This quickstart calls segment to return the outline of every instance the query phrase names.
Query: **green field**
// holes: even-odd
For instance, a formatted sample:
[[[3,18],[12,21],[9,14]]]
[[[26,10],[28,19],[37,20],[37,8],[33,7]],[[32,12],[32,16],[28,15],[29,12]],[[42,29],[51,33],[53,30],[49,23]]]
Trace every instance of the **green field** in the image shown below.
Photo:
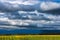
[[[0,40],[60,40],[60,35],[10,35],[8,36],[0,36]]]

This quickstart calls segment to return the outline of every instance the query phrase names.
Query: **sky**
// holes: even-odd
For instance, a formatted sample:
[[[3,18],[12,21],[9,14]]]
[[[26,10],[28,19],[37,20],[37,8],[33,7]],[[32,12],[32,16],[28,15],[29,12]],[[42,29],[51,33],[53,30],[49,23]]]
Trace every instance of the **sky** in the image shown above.
[[[34,10],[47,11],[48,10],[60,8],[60,3],[57,3],[60,1],[56,2],[52,2],[55,0],[50,1],[52,0],[47,1],[43,0],[45,1],[37,0],[12,0],[14,1],[8,0],[0,0],[0,10],[3,11],[16,11],[20,10],[21,11],[26,10],[30,11],[30,10]],[[1,8],[2,7],[4,8]],[[29,8],[30,8],[31,9],[29,9]]]
[[[48,1],[47,0],[0,0],[0,14],[1,16],[0,16],[1,18],[0,19],[1,21],[7,21],[8,20],[7,24],[10,24],[10,25],[25,25],[26,26],[26,25],[32,25],[32,24],[35,25],[35,24],[38,25],[38,27],[41,27],[41,26],[44,27],[44,24],[45,26],[50,25],[50,26],[48,26],[49,27],[53,25],[55,26],[55,25],[59,25],[60,22],[60,1],[59,0],[48,0]],[[27,19],[27,20],[22,20],[20,19],[20,21],[18,20],[18,18],[22,17],[22,19]],[[41,20],[41,22],[40,22],[41,24],[39,25],[39,21],[33,21],[37,19],[37,20]],[[13,26],[13,27],[8,27],[8,28],[16,28],[16,27]],[[30,15],[32,13],[34,14],[35,13],[36,15]],[[28,20],[28,18],[32,20]],[[3,20],[3,18],[5,19]],[[16,18],[16,20],[14,18]],[[18,26],[17,28],[19,28]],[[35,19],[33,20],[33,19]],[[19,22],[21,22],[19,23]],[[25,14],[24,14],[25,13]],[[36,16],[37,15],[37,16]],[[39,15],[40,15],[40,16]],[[13,20],[14,19],[14,20]],[[18,21],[18,22],[17,21]],[[34,23],[33,23],[34,22]],[[6,27],[6,26],[5,26]],[[56,28],[56,27],[55,27]]]

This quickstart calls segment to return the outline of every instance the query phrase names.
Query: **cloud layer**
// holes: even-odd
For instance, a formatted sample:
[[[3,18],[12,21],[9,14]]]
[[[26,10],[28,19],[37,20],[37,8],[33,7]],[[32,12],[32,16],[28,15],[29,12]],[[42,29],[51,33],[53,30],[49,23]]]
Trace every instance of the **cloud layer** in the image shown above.
[[[60,3],[52,2],[48,2],[47,0],[47,2],[35,0],[36,1],[32,0],[26,0],[28,1],[20,0],[14,0],[16,1],[12,0],[14,1],[8,0],[4,0],[6,1],[0,0],[0,10],[5,11],[19,11],[17,10],[22,11],[28,11],[26,10],[30,11],[35,10],[45,11],[52,10],[56,10],[57,8],[60,9]],[[2,7],[4,8],[1,8]]]
[[[1,25],[7,25],[5,26],[6,28],[18,28],[19,29],[21,26],[25,28],[41,28],[41,27],[43,28],[43,27],[53,27],[54,29],[58,29],[59,26],[60,26],[60,15],[56,15],[60,13],[60,3],[57,3],[57,2],[52,2],[52,1],[39,1],[39,0],[0,0],[0,21],[2,21],[2,22],[0,22],[0,23],[2,23]],[[7,27],[8,25],[9,27]],[[56,26],[58,26],[57,28]],[[58,25],[59,25],[59,26]],[[4,26],[3,26],[4,27]],[[11,27],[10,26],[11,26]],[[13,26],[13,27],[12,27]],[[25,26],[25,27],[24,26]]]

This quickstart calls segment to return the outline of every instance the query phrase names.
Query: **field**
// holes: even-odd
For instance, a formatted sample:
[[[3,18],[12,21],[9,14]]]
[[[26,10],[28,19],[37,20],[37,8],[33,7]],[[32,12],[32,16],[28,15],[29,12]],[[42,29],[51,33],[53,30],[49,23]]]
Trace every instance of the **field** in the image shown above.
[[[0,40],[60,40],[60,35],[9,35],[5,36],[7,35],[2,36],[4,35],[0,36]]]

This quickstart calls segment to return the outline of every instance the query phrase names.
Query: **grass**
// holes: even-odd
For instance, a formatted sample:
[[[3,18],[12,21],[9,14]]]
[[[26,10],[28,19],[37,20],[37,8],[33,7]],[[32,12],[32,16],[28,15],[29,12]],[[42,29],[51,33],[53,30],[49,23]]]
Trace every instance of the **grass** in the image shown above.
[[[60,35],[9,35],[7,36],[0,36],[0,40],[60,40]]]

